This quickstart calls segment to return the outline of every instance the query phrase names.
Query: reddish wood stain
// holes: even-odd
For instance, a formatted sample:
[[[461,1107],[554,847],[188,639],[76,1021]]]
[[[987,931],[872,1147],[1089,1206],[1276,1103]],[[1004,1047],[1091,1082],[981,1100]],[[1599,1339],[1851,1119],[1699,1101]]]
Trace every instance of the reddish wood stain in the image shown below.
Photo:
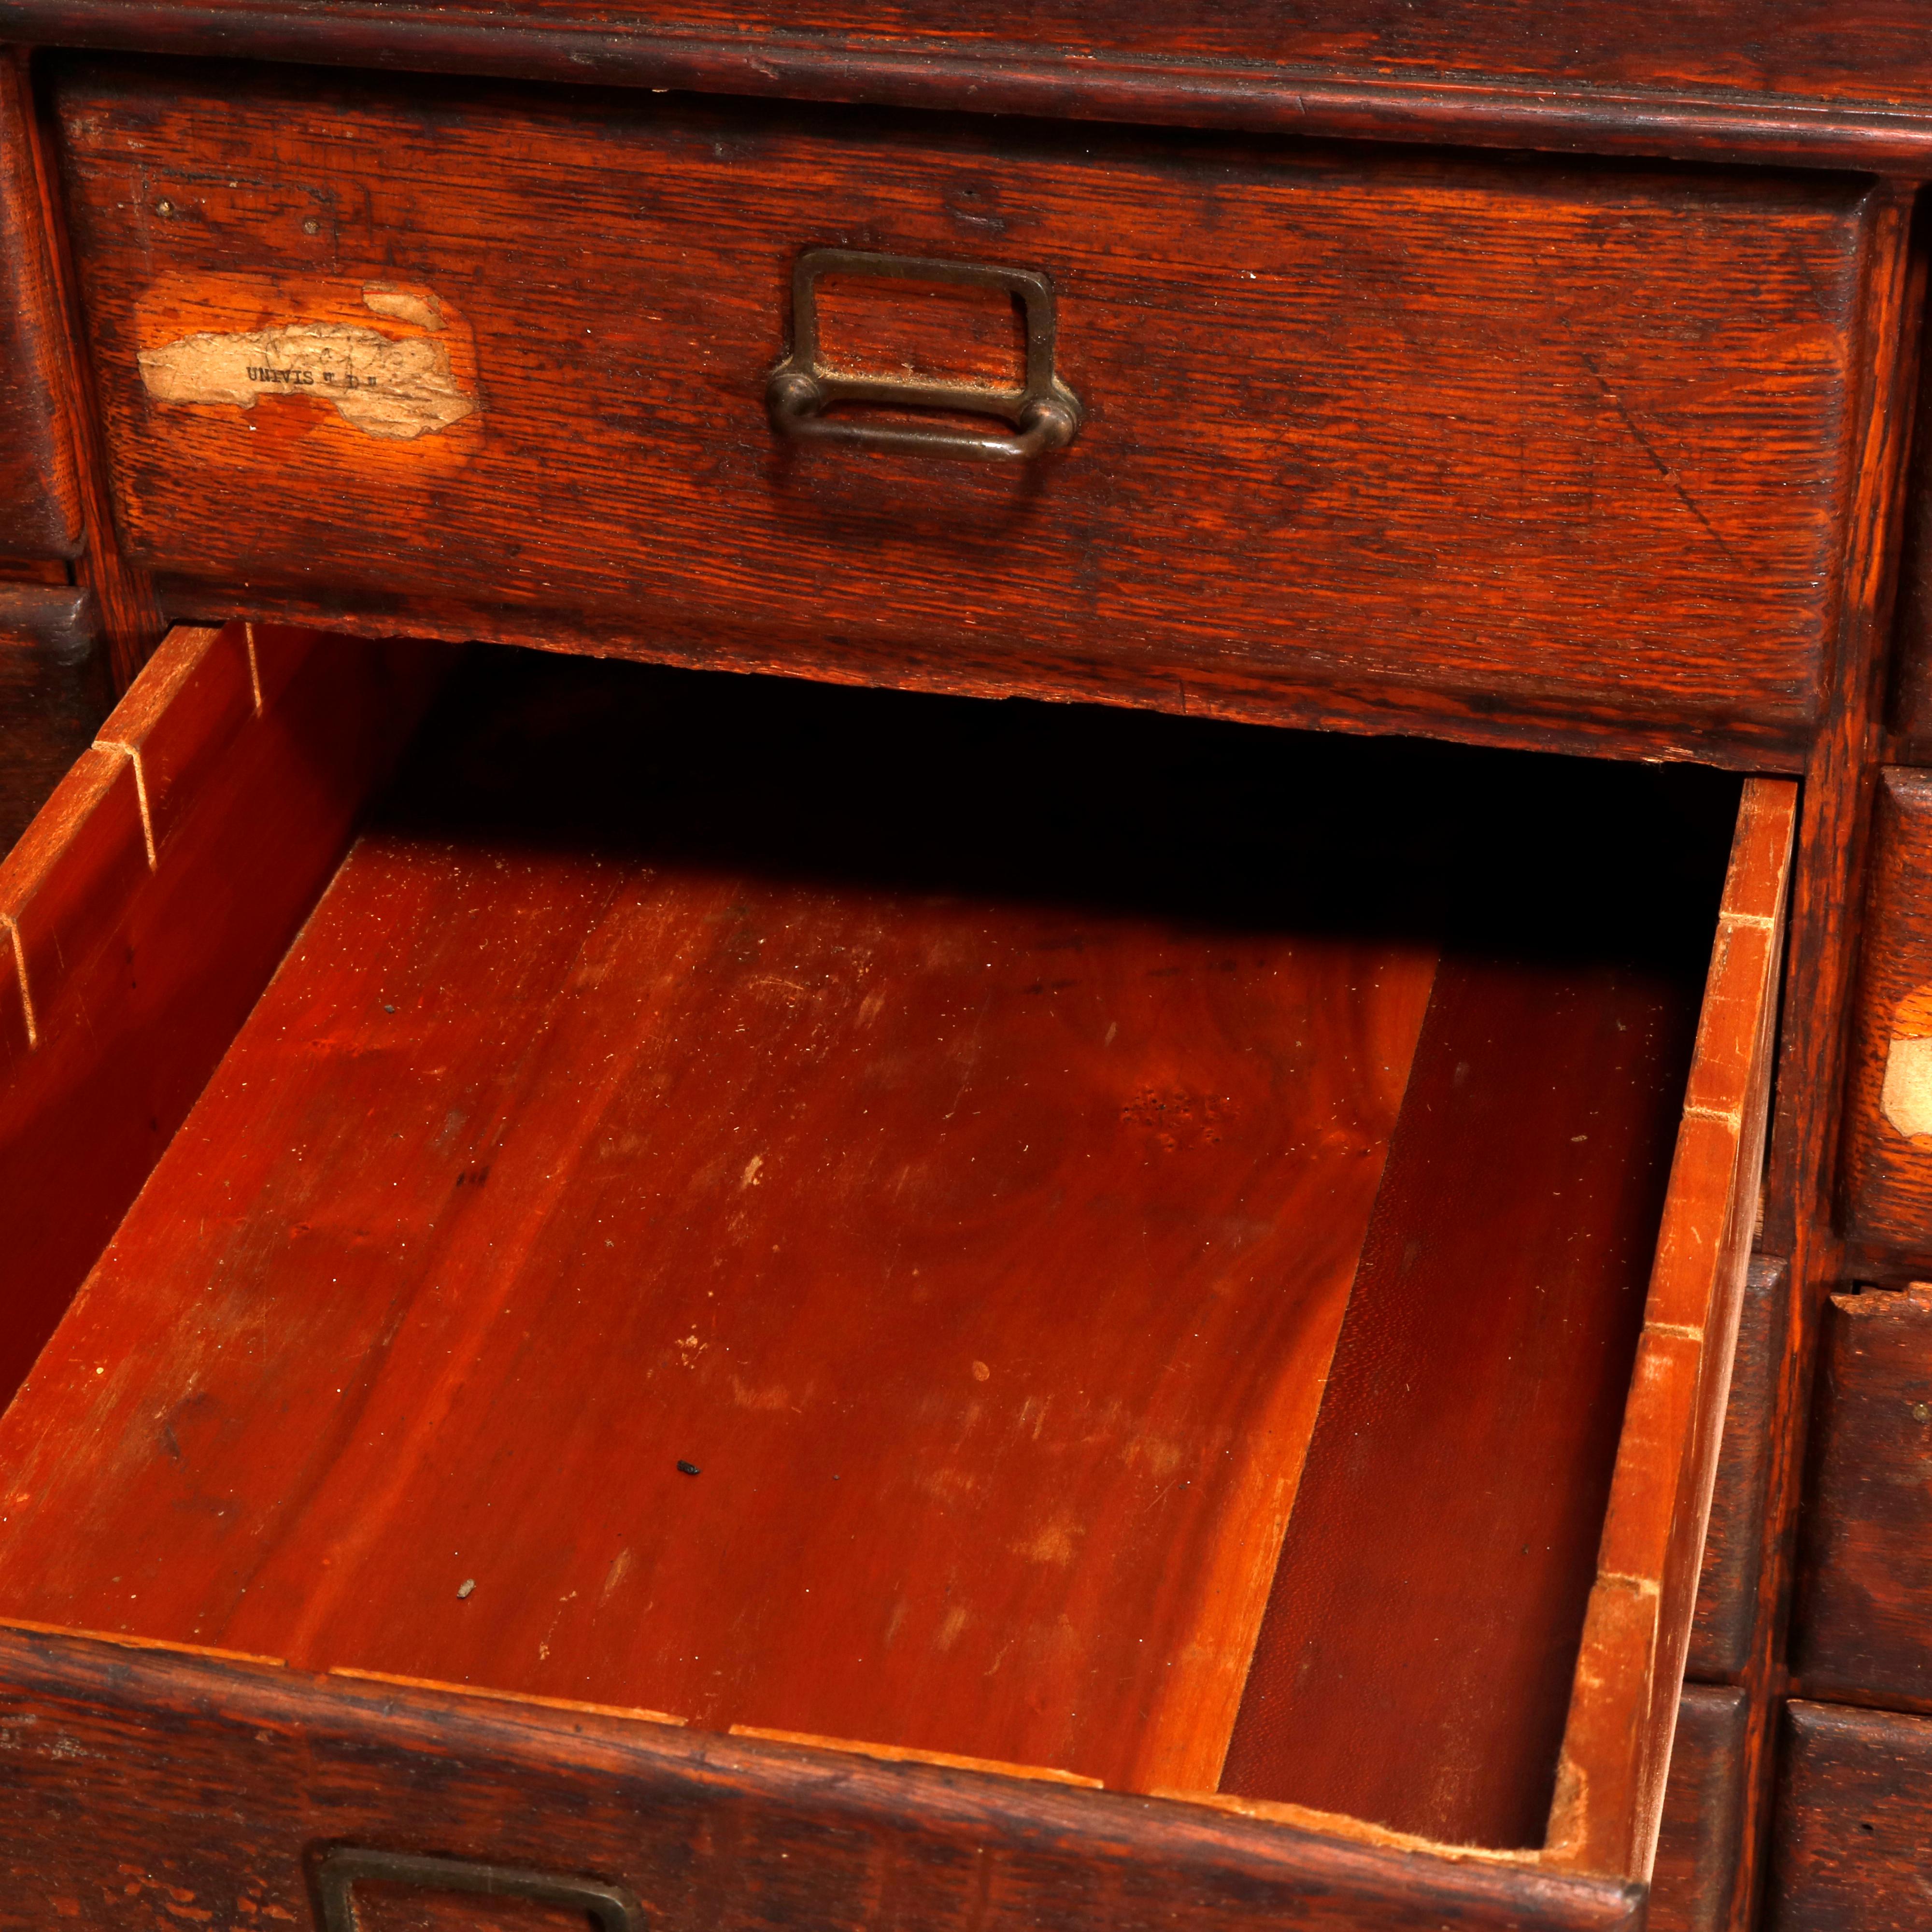
[[[1408,1193],[1376,1195],[1392,1133],[1442,1148],[1468,1125],[1404,1100],[1443,936],[1475,927],[1528,962],[1491,974],[1581,1000],[1630,956],[1694,1013],[1732,781],[1333,742],[1095,713],[953,704],[514,656],[484,662],[324,898],[0,1430],[13,1502],[0,1528],[0,1613],[335,1665],[1067,1770],[1132,1788],[1214,1786],[1372,1209],[1397,1255],[1421,1226]],[[1603,1108],[1600,1075],[1496,1035],[1498,1114],[1517,1138],[1487,1174],[1560,1247],[1597,1240],[1641,1259],[1688,1048],[1640,1032],[1641,1099],[1583,1221],[1541,1202],[1537,1156],[1590,1168],[1570,1130]],[[1616,1364],[1517,1408],[1527,1435],[1444,1468],[1445,1507],[1404,1518],[1424,1564],[1453,1564],[1473,1513],[1518,1527],[1498,1497],[1554,1495],[1566,1529],[1543,1560],[1560,1604],[1587,1592],[1600,1483],[1557,1466],[1572,1435],[1613,1446],[1622,1387]],[[1624,1260],[1570,1283],[1578,1321],[1618,1326]],[[1342,1466],[1337,1523],[1403,1492],[1401,1472]],[[1536,1384],[1481,1322],[1470,1360],[1502,1389]],[[1372,1267],[1349,1325],[1412,1324]],[[1462,1720],[1432,1741],[1433,1776],[1453,1778],[1481,1730]],[[1450,1272],[1480,1280],[1492,1243],[1469,1216]],[[1498,1722],[1534,1742],[1528,1682],[1501,1686]],[[1443,1603],[1443,1624],[1480,1652],[1483,1617]],[[1552,1646],[1558,1708],[1569,1666],[1559,1616]],[[1453,1072],[1456,1026],[1428,1049]]]

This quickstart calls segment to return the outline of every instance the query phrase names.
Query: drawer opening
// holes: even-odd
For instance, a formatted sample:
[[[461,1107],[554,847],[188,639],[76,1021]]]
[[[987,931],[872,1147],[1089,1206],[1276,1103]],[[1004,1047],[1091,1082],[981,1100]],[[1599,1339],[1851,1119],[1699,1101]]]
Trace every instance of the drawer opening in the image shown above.
[[[914,696],[478,648],[464,661],[341,862],[320,865],[299,929],[0,1421],[0,1618],[664,1715],[698,1727],[978,1761],[1125,1789],[1297,1806],[1442,1842],[1524,1852],[1545,1844],[1652,1278],[1745,781],[1716,772],[1300,734],[1147,714]]]

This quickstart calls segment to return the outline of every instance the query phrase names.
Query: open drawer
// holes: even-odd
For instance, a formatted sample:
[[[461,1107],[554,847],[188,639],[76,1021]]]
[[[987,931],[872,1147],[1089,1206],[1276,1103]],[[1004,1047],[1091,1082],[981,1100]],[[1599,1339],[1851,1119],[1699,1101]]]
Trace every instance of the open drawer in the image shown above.
[[[1709,772],[1321,737],[1138,714],[844,690],[496,650],[448,654],[240,626],[174,634],[0,874],[16,965],[0,1138],[14,1397],[0,1424],[0,1600],[8,1784],[0,1872],[50,1922],[350,1914],[351,1891],[404,1916],[502,1887],[616,1924],[1130,1923],[1622,1924],[1642,1908],[1756,1201],[1793,787]]]

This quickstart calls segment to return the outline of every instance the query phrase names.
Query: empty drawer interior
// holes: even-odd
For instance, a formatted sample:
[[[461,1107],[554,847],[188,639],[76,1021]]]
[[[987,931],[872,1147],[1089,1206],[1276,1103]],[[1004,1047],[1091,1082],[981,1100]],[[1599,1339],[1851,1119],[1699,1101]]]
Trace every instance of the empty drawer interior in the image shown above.
[[[695,1726],[843,1739],[1031,1768],[1132,1790],[1245,1793],[1498,1848],[1541,1842],[1696,1033],[1740,784],[1724,774],[1306,736],[1168,717],[871,692],[478,649],[460,665],[44,1349],[0,1424],[0,1616],[664,1714]]]

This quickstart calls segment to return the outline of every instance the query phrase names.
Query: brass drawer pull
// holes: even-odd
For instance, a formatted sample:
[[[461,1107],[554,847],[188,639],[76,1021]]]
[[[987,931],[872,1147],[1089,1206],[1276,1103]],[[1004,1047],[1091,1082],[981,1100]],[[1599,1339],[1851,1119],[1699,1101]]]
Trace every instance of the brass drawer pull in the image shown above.
[[[790,438],[986,460],[1024,460],[1066,446],[1080,426],[1083,414],[1078,400],[1054,373],[1057,324],[1054,290],[1048,278],[1035,272],[826,248],[801,254],[794,267],[793,350],[768,380],[766,400],[774,427]],[[1023,304],[1026,327],[1025,379],[1019,389],[856,375],[824,368],[819,358],[817,284],[820,277],[832,274],[972,286],[1017,296]],[[844,402],[940,410],[994,416],[1014,424],[1016,435],[976,434],[964,430],[846,420],[826,416],[827,409]]]
[[[358,1932],[352,1890],[358,1882],[414,1885],[442,1890],[530,1900],[581,1911],[595,1919],[600,1932],[644,1932],[646,1918],[639,1901],[625,1888],[586,1879],[559,1877],[524,1869],[350,1846],[338,1846],[324,1853],[316,1864],[322,1932]]]

